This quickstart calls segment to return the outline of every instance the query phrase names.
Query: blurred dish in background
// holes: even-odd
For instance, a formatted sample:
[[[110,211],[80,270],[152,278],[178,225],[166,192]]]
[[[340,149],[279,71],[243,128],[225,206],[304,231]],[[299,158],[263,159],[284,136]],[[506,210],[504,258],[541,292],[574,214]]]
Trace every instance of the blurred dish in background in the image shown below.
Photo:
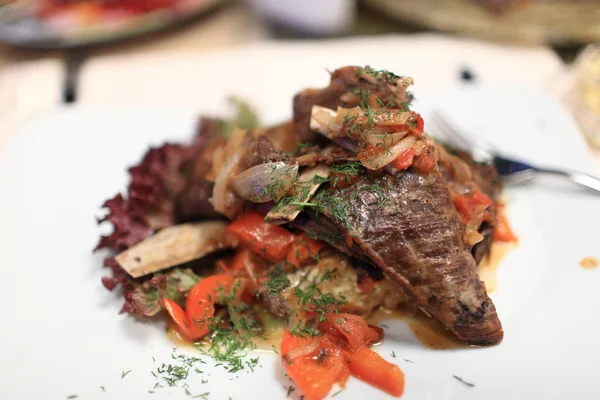
[[[588,45],[577,57],[574,68],[575,85],[569,94],[566,102],[588,140],[592,146],[600,150],[600,44]]]
[[[600,31],[598,27],[600,19],[600,3],[596,0],[421,0],[363,0],[370,7],[380,10],[390,17],[441,31],[452,31],[483,39],[533,44],[552,43],[552,44],[585,43],[600,41]]]
[[[300,35],[335,35],[347,32],[353,24],[356,10],[356,0],[288,0],[284,1],[278,0],[246,0],[250,7],[258,14],[275,25],[284,26]]]
[[[175,25],[207,12],[226,0],[17,0],[0,2],[0,42],[22,47],[41,48],[64,48],[84,46],[122,39],[155,31]]]

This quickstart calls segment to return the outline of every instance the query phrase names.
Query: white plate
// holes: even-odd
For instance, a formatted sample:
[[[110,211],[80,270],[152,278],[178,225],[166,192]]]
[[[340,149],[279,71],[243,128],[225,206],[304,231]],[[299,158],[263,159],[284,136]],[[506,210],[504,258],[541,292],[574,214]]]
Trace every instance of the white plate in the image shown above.
[[[101,202],[126,187],[126,166],[136,162],[149,143],[157,145],[166,140],[184,140],[192,134],[195,112],[165,111],[66,108],[38,116],[25,126],[0,156],[0,235],[2,284],[0,299],[5,308],[0,338],[0,392],[5,399],[65,399],[72,394],[81,399],[131,398],[188,398],[182,388],[167,388],[148,394],[157,380],[150,374],[161,362],[169,362],[172,349],[161,324],[139,322],[118,313],[122,298],[106,291],[100,283],[102,255],[91,255],[99,235],[94,216],[99,215]],[[599,256],[598,235],[600,198],[569,185],[544,180],[530,186],[507,190],[511,222],[520,239],[520,246],[501,263],[498,289],[492,296],[504,326],[504,343],[490,348],[425,351],[403,322],[390,322],[386,340],[377,350],[389,361],[397,363],[407,375],[404,399],[461,399],[600,398],[600,389],[596,383],[600,354],[600,297],[597,293],[600,282],[600,270],[583,270],[578,263],[584,256]],[[594,172],[593,163],[575,126],[561,108],[533,90],[512,88],[471,89],[438,95],[437,99],[457,120],[492,141],[536,160]],[[289,384],[277,355],[264,352],[255,373],[230,375],[208,363],[204,367],[206,383],[192,373],[187,381],[193,394],[210,392],[209,399],[285,399]],[[284,119],[292,99],[275,88],[254,93],[258,104],[274,104],[265,114]],[[352,378],[347,389],[335,399],[385,398],[383,393]],[[220,92],[199,97],[198,110],[226,96]],[[433,97],[414,106],[427,117]],[[471,388],[453,378],[454,374],[477,385]]]

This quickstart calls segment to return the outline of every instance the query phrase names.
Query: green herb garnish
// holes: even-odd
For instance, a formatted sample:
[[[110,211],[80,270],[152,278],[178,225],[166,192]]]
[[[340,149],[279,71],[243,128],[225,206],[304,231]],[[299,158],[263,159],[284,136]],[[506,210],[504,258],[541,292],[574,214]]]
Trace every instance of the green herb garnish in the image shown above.
[[[458,376],[454,375],[453,376],[454,378],[466,385],[470,387],[474,387],[475,385],[475,384],[465,381],[464,379]]]

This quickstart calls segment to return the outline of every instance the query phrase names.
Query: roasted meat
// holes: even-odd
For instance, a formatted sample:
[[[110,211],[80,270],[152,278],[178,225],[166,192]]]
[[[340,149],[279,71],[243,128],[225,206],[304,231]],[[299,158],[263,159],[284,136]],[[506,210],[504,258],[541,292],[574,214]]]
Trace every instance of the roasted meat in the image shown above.
[[[379,108],[380,103],[391,108],[402,109],[411,98],[405,88],[413,81],[409,78],[401,78],[386,71],[385,79],[376,79],[373,70],[354,66],[349,66],[338,69],[331,74],[331,81],[329,87],[322,89],[306,89],[296,95],[293,104],[295,131],[297,142],[314,142],[318,136],[311,131],[309,125],[312,107],[316,105],[334,109],[338,106],[349,108],[357,106]]]
[[[484,284],[477,277],[477,266],[464,239],[464,229],[452,204],[447,183],[438,168],[424,176],[410,170],[391,176],[387,175],[376,179],[364,175],[352,186],[340,189],[329,186],[317,193],[320,212],[308,211],[295,225],[310,232],[339,249],[379,266],[387,278],[397,283],[402,290],[416,300],[421,309],[441,322],[460,339],[473,344],[490,344],[500,342],[504,334],[494,306],[487,295]]]
[[[426,172],[420,171],[416,166],[391,174],[362,174],[352,186],[341,187],[328,184],[321,187],[301,214],[294,220],[294,225],[328,242],[343,251],[380,268],[388,279],[394,282],[407,294],[413,298],[424,312],[437,319],[463,341],[473,344],[491,344],[500,342],[504,334],[493,303],[487,295],[485,285],[477,277],[477,264],[489,250],[495,223],[495,210],[493,205],[478,208],[478,215],[466,222],[453,203],[455,196],[468,196],[479,191],[494,200],[500,191],[492,168],[480,166],[465,155],[452,154],[427,138],[429,145],[422,150],[435,155],[435,167]],[[294,98],[294,118],[298,140],[310,140],[310,110],[314,104],[330,108],[360,106],[369,110],[381,107],[408,110],[407,102],[410,98],[406,91],[404,78],[354,67],[345,67],[333,72],[329,87],[319,90],[305,90]]]

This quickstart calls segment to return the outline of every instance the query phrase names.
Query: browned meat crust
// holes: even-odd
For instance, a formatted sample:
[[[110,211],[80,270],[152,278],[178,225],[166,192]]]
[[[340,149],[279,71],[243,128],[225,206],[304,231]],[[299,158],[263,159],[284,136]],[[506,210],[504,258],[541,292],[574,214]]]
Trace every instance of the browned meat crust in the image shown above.
[[[254,166],[270,162],[274,162],[288,160],[292,157],[288,154],[275,149],[271,140],[266,135],[259,135],[256,137],[249,137],[249,143],[243,143],[249,145],[240,163],[239,170],[240,172]]]
[[[349,108],[359,105],[363,101],[370,101],[375,103],[372,107],[377,105],[375,98],[384,104],[389,104],[390,108],[401,108],[402,104],[408,101],[409,97],[403,87],[396,91],[392,90],[393,85],[384,79],[378,79],[376,83],[366,80],[361,73],[362,67],[348,66],[334,71],[331,75],[331,81],[329,87],[322,89],[305,89],[294,97],[293,106],[296,140],[300,142],[315,142],[315,136],[311,131],[309,127],[312,106],[317,105],[334,109],[338,106]],[[368,98],[372,95],[372,100]]]
[[[370,260],[380,267],[386,276],[398,284],[406,293],[414,298],[421,309],[441,322],[460,339],[470,344],[492,344],[500,342],[503,336],[502,328],[494,306],[477,274],[477,266],[464,239],[464,231],[450,198],[446,182],[437,168],[427,175],[420,175],[411,170],[373,180],[367,176],[362,176],[356,184],[344,189],[326,188],[321,198],[323,214],[328,217],[328,223],[321,217],[318,234],[321,239],[326,240],[342,249],[349,247],[348,242],[353,243],[350,251],[353,255]],[[323,234],[323,229],[327,226],[349,234],[352,242],[343,238],[331,239],[335,232]],[[333,210],[341,204],[346,210],[345,218],[340,218]],[[381,206],[373,205],[383,201],[382,196],[387,201]]]

